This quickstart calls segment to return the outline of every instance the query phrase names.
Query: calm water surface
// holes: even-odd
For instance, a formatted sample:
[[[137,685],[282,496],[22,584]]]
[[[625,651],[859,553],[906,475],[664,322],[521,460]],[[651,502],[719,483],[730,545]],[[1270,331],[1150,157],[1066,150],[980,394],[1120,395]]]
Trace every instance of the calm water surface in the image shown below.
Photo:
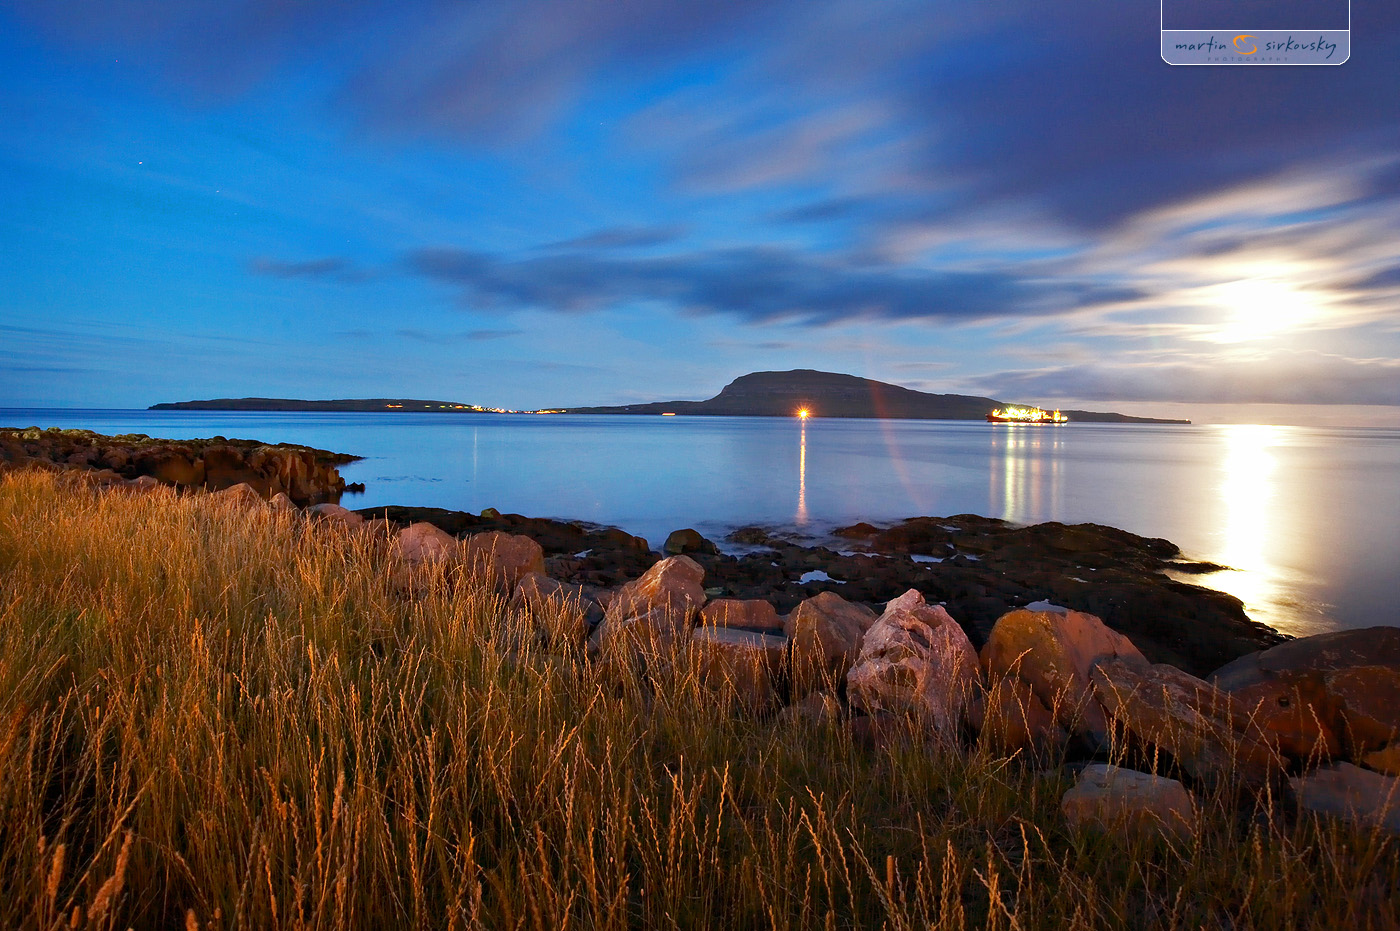
[[[348,481],[364,481],[368,490],[342,502],[351,507],[409,503],[480,512],[486,506],[533,516],[573,518],[620,526],[659,545],[671,530],[691,525],[714,539],[743,524],[779,525],[819,535],[844,523],[972,512],[1019,522],[1098,522],[1177,542],[1189,556],[1234,567],[1198,580],[1242,597],[1252,617],[1291,634],[1400,622],[1393,582],[1400,571],[1400,431],[1241,425],[1156,426],[1081,424],[1052,427],[940,421],[798,420],[751,418],[442,414],[317,414],[0,409],[0,425],[77,427],[178,438],[219,435],[301,443],[366,457],[341,470]]]

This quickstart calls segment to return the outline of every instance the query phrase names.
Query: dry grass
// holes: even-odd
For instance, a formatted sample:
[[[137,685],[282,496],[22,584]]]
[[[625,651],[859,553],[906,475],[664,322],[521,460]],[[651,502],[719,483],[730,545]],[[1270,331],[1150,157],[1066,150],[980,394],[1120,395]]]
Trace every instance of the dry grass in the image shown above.
[[[683,663],[647,682],[629,671],[527,646],[531,618],[513,615],[489,589],[471,579],[429,580],[420,598],[397,597],[384,571],[386,543],[268,511],[246,512],[207,496],[125,496],[63,485],[48,474],[0,476],[0,926],[8,928],[807,928],[1256,928],[1392,926],[1400,877],[1396,843],[1373,832],[1313,819],[1239,815],[1209,797],[1195,845],[1068,833],[1057,808],[1070,779],[978,753],[861,750],[839,723],[751,717],[706,691]]]

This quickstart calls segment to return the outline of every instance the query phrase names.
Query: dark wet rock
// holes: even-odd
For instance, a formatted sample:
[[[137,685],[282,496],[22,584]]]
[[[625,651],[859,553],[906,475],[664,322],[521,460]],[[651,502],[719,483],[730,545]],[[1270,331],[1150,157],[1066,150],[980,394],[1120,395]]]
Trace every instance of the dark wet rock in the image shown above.
[[[760,527],[752,526],[737,529],[726,536],[726,540],[735,543],[746,545],[756,545],[760,546],[769,545],[772,539],[768,530]]]
[[[696,530],[688,528],[672,532],[668,537],[663,546],[663,552],[667,555],[679,555],[703,553],[708,554],[718,554],[718,549],[714,543],[704,537]]]

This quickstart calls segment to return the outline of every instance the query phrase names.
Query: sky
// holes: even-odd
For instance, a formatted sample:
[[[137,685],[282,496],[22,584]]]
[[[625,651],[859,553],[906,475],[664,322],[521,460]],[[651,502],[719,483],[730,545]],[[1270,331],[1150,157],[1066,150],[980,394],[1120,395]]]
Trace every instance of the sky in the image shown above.
[[[422,0],[255,0],[0,1],[0,406],[123,407],[206,397],[421,397],[520,409],[708,397],[747,371],[811,368],[856,374],[916,388],[1035,403],[1216,419],[1400,424],[1400,4],[1355,0],[1350,61],[1335,67],[1170,67],[1159,59],[1160,6],[1149,0],[942,2],[938,0]],[[1235,8],[1281,17],[1306,0],[1234,0]]]

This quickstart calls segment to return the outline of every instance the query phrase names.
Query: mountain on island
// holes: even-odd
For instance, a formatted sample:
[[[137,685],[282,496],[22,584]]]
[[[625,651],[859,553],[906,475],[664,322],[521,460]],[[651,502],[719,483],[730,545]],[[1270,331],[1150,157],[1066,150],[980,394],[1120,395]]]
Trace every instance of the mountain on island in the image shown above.
[[[682,415],[791,417],[804,408],[814,417],[845,418],[982,420],[990,412],[1008,405],[990,397],[927,393],[851,375],[800,369],[783,372],[759,372],[741,376],[725,386],[716,397],[698,401],[667,401],[615,406],[550,409],[549,413]],[[516,412],[449,401],[410,399],[366,399],[310,400],[262,398],[220,399],[153,404],[151,410],[298,411],[310,412]],[[1135,417],[1117,413],[1065,410],[1070,421],[1091,422],[1181,424],[1189,421]]]
[[[803,408],[815,417],[913,419],[983,420],[990,411],[1007,406],[1004,402],[989,397],[928,393],[851,375],[801,369],[783,372],[758,372],[739,377],[709,400],[657,402],[607,407],[570,408],[563,412],[595,414],[660,414],[730,416],[793,416]],[[1070,421],[1089,422],[1182,424],[1190,421],[1136,417],[1117,413],[1065,410]]]

